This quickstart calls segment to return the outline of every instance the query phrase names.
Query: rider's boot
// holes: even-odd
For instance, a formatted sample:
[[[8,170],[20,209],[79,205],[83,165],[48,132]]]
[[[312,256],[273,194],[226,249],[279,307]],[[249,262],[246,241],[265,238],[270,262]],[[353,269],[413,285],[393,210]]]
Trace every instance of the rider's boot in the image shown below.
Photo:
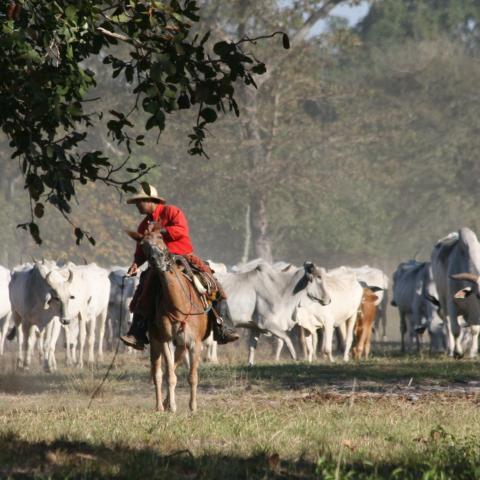
[[[225,298],[214,301],[210,310],[208,316],[213,332],[213,338],[219,344],[224,344],[235,341],[239,339],[239,335],[234,328],[227,326],[222,316],[228,309]]]
[[[141,351],[145,349],[145,345],[149,343],[148,338],[146,334],[147,330],[147,322],[145,318],[138,313],[134,313],[132,320],[132,323],[129,330],[126,335],[120,336],[120,338],[124,344],[135,349]]]

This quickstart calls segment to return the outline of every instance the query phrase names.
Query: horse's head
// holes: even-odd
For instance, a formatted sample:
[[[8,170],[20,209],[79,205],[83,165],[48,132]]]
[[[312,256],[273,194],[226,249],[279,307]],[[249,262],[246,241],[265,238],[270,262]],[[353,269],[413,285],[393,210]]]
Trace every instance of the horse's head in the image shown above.
[[[165,272],[170,270],[172,263],[172,256],[165,244],[163,239],[161,226],[160,223],[151,223],[145,233],[141,234],[137,232],[127,231],[129,236],[140,244],[145,254],[150,265],[158,271]]]

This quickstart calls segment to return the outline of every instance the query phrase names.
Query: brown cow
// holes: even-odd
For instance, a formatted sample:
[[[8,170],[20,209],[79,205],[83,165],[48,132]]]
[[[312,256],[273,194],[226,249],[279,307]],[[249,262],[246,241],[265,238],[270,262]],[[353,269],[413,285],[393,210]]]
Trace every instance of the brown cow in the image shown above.
[[[376,307],[375,303],[378,299],[377,295],[369,288],[363,288],[363,295],[361,305],[357,317],[354,334],[355,338],[355,345],[353,349],[353,355],[356,360],[360,359],[364,353],[365,359],[368,359],[371,343],[371,338],[376,312]]]

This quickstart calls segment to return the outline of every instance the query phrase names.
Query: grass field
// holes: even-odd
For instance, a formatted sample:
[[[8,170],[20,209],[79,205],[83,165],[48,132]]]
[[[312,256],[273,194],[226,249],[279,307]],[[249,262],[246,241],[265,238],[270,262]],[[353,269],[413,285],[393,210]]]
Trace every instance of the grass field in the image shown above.
[[[0,359],[0,478],[189,478],[299,478],[364,478],[467,479],[480,478],[480,362],[468,360],[456,361],[443,357],[398,357],[387,351],[379,352],[371,361],[355,364],[262,363],[250,369],[232,360],[223,366],[203,365],[200,372],[199,411],[193,415],[188,412],[188,393],[184,368],[179,373],[177,415],[153,413],[154,390],[149,380],[147,358],[121,355],[100,394],[87,409],[90,397],[106,371],[107,363],[92,370],[61,370],[49,375],[35,369],[27,373],[14,371],[12,355]]]

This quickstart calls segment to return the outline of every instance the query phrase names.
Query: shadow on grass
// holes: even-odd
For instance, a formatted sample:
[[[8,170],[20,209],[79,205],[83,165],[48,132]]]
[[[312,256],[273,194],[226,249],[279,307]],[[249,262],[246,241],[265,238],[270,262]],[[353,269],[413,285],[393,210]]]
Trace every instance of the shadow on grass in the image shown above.
[[[329,456],[321,456],[315,463],[302,459],[296,461],[280,459],[276,454],[259,453],[251,456],[243,457],[218,453],[195,456],[187,450],[164,454],[149,447],[130,448],[122,445],[108,446],[102,444],[94,445],[84,442],[59,439],[49,443],[24,441],[11,434],[2,434],[0,438],[0,477],[10,479],[55,479],[60,478],[105,479],[109,478],[132,479],[141,478],[164,479],[273,479],[354,478],[371,479],[394,478],[410,479],[427,478],[431,480],[450,478],[463,479],[474,478],[479,465],[471,446],[463,444],[453,447],[445,448],[441,445],[414,458],[406,459],[402,465],[387,463],[372,464],[366,461],[342,462],[338,471],[336,459]]]
[[[310,364],[302,362],[262,363],[250,368],[242,364],[201,365],[199,388],[204,391],[211,389],[219,391],[253,384],[271,390],[294,389],[314,386],[325,387],[336,385],[344,387],[356,380],[363,383],[372,382],[371,388],[387,388],[397,384],[407,384],[412,378],[415,385],[422,384],[435,384],[444,386],[480,380],[480,362],[465,359],[455,360],[442,356],[391,356],[395,348],[395,344],[383,346],[372,360],[346,363],[340,360],[333,364],[324,362]],[[101,381],[107,368],[105,364],[93,370],[64,370],[51,374],[40,372],[23,372],[18,371],[0,372],[0,394],[12,394],[33,395],[45,393],[75,393],[89,396]],[[148,362],[133,363],[121,357],[119,366],[111,371],[103,390],[112,392],[126,387],[142,389],[151,385]],[[186,367],[180,366],[179,371],[179,388],[186,388]]]
[[[251,383],[256,383],[271,388],[288,388],[292,389],[313,386],[325,386],[349,383],[355,379],[360,382],[373,382],[386,387],[400,383],[408,383],[411,378],[416,385],[420,383],[444,385],[459,384],[465,384],[471,381],[480,381],[480,362],[468,360],[455,361],[444,357],[434,358],[405,357],[398,359],[384,359],[378,358],[373,361],[344,363],[338,362],[333,364],[321,363],[308,364],[304,363],[260,364],[251,368],[239,366],[220,366],[207,368],[202,377],[201,384],[221,389],[224,379],[227,375]]]

